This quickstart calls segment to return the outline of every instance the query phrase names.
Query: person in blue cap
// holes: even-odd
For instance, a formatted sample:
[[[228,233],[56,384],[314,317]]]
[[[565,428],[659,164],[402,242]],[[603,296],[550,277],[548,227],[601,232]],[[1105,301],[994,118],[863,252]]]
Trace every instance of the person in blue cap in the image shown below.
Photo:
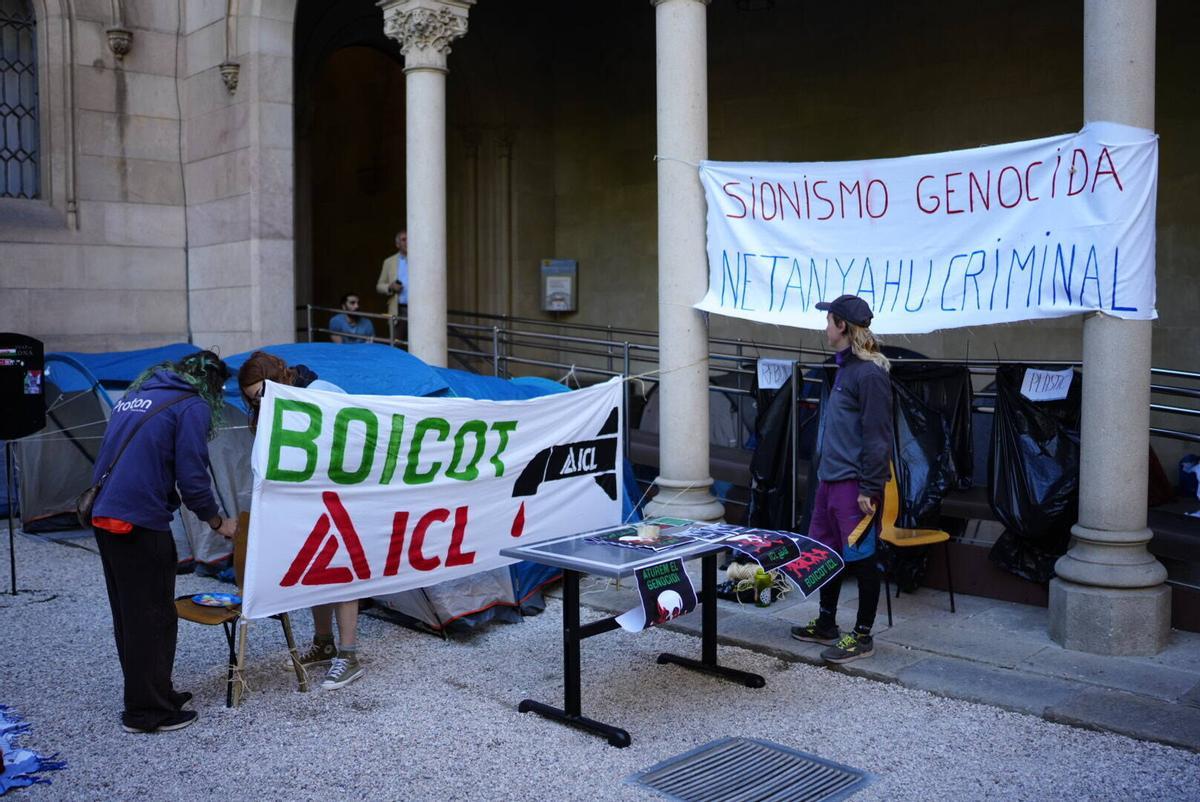
[[[880,596],[880,576],[874,555],[879,532],[884,490],[889,477],[893,446],[892,393],[888,362],[869,327],[873,316],[869,305],[860,297],[844,294],[831,302],[820,302],[815,307],[827,312],[826,338],[834,350],[837,369],[819,427],[817,450],[819,479],[809,536],[838,551],[846,561],[844,570],[821,589],[819,616],[808,624],[791,628],[794,638],[828,645],[821,658],[836,665],[872,655],[874,642],[871,633]],[[847,575],[856,577],[858,585],[858,610],[854,629],[842,635],[835,620],[842,582]]]

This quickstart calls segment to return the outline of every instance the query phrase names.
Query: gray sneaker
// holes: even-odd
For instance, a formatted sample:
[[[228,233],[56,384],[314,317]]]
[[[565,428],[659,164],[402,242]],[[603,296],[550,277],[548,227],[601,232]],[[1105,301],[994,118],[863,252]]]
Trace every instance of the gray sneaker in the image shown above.
[[[361,665],[356,657],[346,657],[339,655],[333,659],[322,683],[322,689],[337,689],[345,686],[361,677],[365,672],[365,668]]]
[[[337,655],[337,649],[333,642],[322,643],[314,641],[306,652],[299,654],[299,663],[306,668],[313,666],[327,666]]]

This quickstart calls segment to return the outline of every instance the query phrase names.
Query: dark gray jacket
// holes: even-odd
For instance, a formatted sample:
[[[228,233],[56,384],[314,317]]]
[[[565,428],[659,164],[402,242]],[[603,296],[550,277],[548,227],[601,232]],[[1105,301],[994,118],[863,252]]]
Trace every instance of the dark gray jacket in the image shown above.
[[[889,478],[893,447],[892,389],[888,372],[872,362],[860,360],[848,348],[836,356],[839,366],[822,415],[818,445],[819,460],[818,479],[827,482],[858,479],[860,494],[875,498],[882,496],[884,487]]]

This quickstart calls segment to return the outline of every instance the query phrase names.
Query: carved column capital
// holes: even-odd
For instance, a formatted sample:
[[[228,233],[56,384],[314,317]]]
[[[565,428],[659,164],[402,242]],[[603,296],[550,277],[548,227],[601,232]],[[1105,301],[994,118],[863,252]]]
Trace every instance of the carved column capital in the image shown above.
[[[429,69],[445,72],[452,42],[466,34],[468,26],[468,13],[475,0],[381,0],[378,5],[383,9],[385,35],[397,41],[404,57],[406,70]]]

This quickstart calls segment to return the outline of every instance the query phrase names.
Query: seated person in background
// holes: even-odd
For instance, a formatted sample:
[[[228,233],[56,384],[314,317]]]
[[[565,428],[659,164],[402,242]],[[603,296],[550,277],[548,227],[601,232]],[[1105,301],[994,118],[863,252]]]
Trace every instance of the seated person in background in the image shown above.
[[[359,663],[356,640],[359,601],[349,601],[315,606],[312,610],[314,625],[314,641],[309,650],[300,657],[300,661],[306,668],[310,666],[328,667],[321,687],[327,689],[341,688],[360,678],[366,669]],[[304,365],[289,365],[280,358],[262,351],[255,351],[238,371],[238,386],[250,412],[249,426],[252,432],[256,432],[261,404],[266,381],[297,387],[343,393],[343,389],[332,383],[321,379]],[[335,616],[341,645],[335,645],[333,630]]]
[[[375,333],[373,325],[370,319],[358,316],[360,300],[357,294],[349,293],[342,296],[340,307],[344,311],[332,317],[329,324],[331,332],[330,338],[332,342],[344,344],[359,344],[372,341]]]

